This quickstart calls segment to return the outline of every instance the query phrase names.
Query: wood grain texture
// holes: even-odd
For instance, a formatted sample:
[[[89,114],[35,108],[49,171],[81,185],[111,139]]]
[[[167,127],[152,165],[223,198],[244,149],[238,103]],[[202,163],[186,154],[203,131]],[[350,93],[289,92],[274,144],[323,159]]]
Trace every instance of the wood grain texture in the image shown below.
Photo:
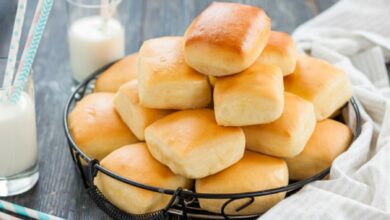
[[[39,147],[39,153],[40,179],[37,185],[30,191],[24,194],[5,199],[19,204],[68,219],[110,219],[95,206],[84,190],[80,179],[71,160],[62,128],[62,115],[64,104],[74,85],[71,78],[68,55],[66,33],[66,1],[56,1],[43,38],[34,66]],[[182,35],[193,18],[213,1],[209,0],[126,0],[122,6],[126,8],[126,51],[129,53],[137,51],[143,40],[165,35]],[[316,15],[320,11],[332,4],[336,0],[322,0],[315,10],[312,1],[304,0],[243,0],[239,1],[233,1],[262,7],[272,19],[272,27],[277,30],[292,32],[297,26]],[[3,11],[13,14],[5,16],[13,18],[15,12],[10,10],[3,10],[3,6],[7,5],[2,0],[0,17],[4,16]],[[0,35],[2,40],[4,35],[1,30],[10,30],[9,26],[5,27],[0,18]],[[30,23],[34,7],[30,6],[28,10],[27,23]],[[35,5],[38,0],[30,0],[29,4]],[[27,32],[26,26],[23,31]],[[1,40],[0,44],[5,44]]]
[[[17,7],[16,1],[6,1],[1,3],[0,10],[0,58],[6,57],[8,54],[9,43],[11,39],[12,30],[13,28],[13,24]]]

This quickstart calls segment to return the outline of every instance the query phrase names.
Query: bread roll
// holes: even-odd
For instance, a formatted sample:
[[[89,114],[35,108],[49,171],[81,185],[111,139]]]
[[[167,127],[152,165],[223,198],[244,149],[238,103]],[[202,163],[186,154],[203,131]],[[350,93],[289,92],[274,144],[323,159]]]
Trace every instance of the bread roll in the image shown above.
[[[326,119],[325,120],[318,122],[313,133],[302,152],[298,155],[292,158],[286,158],[290,176],[290,179],[295,180],[300,180],[308,178],[331,166],[334,159],[348,148],[352,140],[352,130],[347,126],[334,120]]]
[[[160,38],[152,39],[144,42],[139,53],[139,89],[140,103],[144,106],[149,108],[168,109],[186,109],[199,108],[207,106],[211,99],[211,89],[207,79],[204,75],[200,74],[186,64],[184,60],[183,47],[183,37],[162,37]]]
[[[306,56],[300,56],[298,59],[297,65],[294,73],[285,78],[284,84],[285,90],[300,96],[313,103],[317,119],[319,121],[329,117],[337,110],[345,104],[352,96],[352,91],[350,83],[345,73],[341,70],[322,60]]]
[[[139,140],[145,140],[144,135],[144,129],[155,121],[167,115],[173,111],[170,110],[154,109],[146,108],[139,104],[138,88],[138,84],[137,80],[133,80],[121,86],[119,90],[116,94],[114,98],[114,105],[117,111],[122,119]]]
[[[246,151],[243,158],[238,162],[230,167],[216,174],[197,180],[195,185],[197,193],[214,193],[218,194],[251,192],[264,190],[286,186],[288,183],[288,170],[285,162],[281,159],[276,158],[248,151]],[[225,209],[225,213],[231,215],[240,215],[259,214],[265,212],[285,197],[285,192],[271,195],[254,197],[255,199],[252,204],[238,212],[235,210],[245,204],[249,199],[241,199],[231,202]],[[220,213],[223,205],[228,199],[199,199],[200,207],[211,212]]]
[[[271,64],[276,65],[280,67],[284,76],[291,74],[295,69],[297,58],[297,52],[295,44],[293,38],[287,34],[283,32],[271,31],[269,39],[263,51],[259,57],[256,62],[267,64]]]
[[[115,110],[112,102],[114,95],[113,93],[94,93],[84,97],[75,107],[69,115],[68,121],[69,125],[69,129],[73,139],[81,150],[92,159],[96,159],[100,160],[116,149],[125,145],[138,142],[138,140],[125,124],[124,124]]]
[[[223,76],[234,74],[243,71],[254,63],[263,50],[268,40],[270,29],[270,20],[266,14],[262,9],[250,6],[234,3],[228,3],[214,2],[197,17],[188,28],[185,34],[185,39],[184,46],[186,62],[193,68],[206,75]]]
[[[214,92],[214,106],[217,123],[220,125],[229,126],[242,126],[269,123],[279,118],[283,112],[284,100],[283,76],[279,67],[273,65],[256,63],[244,71],[236,75],[218,78],[215,85]]]
[[[101,165],[108,170],[124,178],[146,185],[174,190],[179,187],[190,188],[193,182],[171,172],[168,167],[163,165],[153,158],[149,152],[145,143],[136,143],[138,144],[128,145],[120,148],[111,153],[101,161]],[[95,180],[95,184],[98,188],[108,200],[123,211],[133,214],[142,214],[156,211],[165,208],[171,198],[171,196],[142,189],[119,181],[99,172]]]
[[[208,77],[210,85],[213,87],[215,86],[215,83],[217,78],[213,76],[209,75]]]
[[[280,118],[273,122],[266,124],[243,127],[246,139],[246,143],[247,149],[266,154],[279,157],[293,157],[299,154],[302,150],[313,132],[316,122],[314,110],[312,104],[302,98],[290,93],[285,93],[285,105],[284,110]]]
[[[201,178],[218,172],[230,166],[239,160],[243,155],[245,147],[245,137],[240,127],[226,127],[218,126],[215,120],[213,111],[209,109],[200,109],[198,110],[187,110],[173,113],[155,122],[145,129],[145,139],[153,156],[162,163],[168,166],[174,173],[182,175],[188,178]]]
[[[138,53],[134,53],[120,60],[114,64],[99,76],[97,80],[96,80],[94,92],[111,92],[116,93],[120,86],[129,81],[136,79],[138,74],[137,69],[137,63]]]

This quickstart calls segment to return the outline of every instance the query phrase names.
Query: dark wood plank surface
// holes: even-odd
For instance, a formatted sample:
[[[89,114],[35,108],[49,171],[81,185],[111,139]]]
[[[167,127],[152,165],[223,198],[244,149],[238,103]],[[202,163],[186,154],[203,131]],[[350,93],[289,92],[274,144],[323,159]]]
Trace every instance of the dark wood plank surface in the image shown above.
[[[79,177],[76,172],[68,151],[62,127],[62,114],[64,105],[73,85],[71,77],[68,57],[66,33],[66,1],[56,1],[43,38],[34,66],[39,147],[40,180],[34,188],[25,194],[4,199],[18,204],[68,219],[110,219],[95,206],[84,191]],[[164,35],[181,35],[193,18],[209,4],[212,0],[125,0],[124,5],[128,10],[126,29],[126,53],[136,52],[143,40]],[[332,5],[336,0],[243,0],[235,1],[263,7],[272,20],[272,29],[291,32],[299,25]],[[12,4],[0,1],[0,46],[9,41],[8,33],[13,28],[5,27],[6,20],[11,25],[15,10]],[[30,0],[26,23],[30,23],[36,0]],[[0,49],[0,56],[6,53],[3,45]]]

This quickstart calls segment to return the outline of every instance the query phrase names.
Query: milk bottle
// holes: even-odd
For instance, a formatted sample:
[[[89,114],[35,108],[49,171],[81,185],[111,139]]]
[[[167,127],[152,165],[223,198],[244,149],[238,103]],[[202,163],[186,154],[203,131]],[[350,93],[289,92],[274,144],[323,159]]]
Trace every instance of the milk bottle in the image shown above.
[[[36,133],[35,110],[33,98],[28,94],[24,92],[22,94],[20,100],[17,104],[13,104],[5,99],[4,90],[0,90],[0,97],[4,97],[0,104],[0,182],[2,178],[9,177],[27,170],[31,168],[36,164],[37,158],[37,144]]]
[[[71,24],[68,33],[68,40],[71,68],[72,66],[73,78],[77,81],[81,81],[94,71],[107,64],[124,56],[125,43],[124,39],[125,33],[123,28],[120,22],[114,18],[105,18],[101,16],[91,16],[78,19]]]

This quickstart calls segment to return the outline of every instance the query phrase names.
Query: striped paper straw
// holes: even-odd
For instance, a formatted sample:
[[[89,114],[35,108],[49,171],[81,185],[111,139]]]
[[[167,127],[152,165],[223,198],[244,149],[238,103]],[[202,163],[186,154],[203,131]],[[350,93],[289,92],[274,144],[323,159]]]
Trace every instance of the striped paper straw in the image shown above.
[[[0,212],[0,219],[3,220],[21,220],[21,219],[10,215],[2,212]]]
[[[122,0],[101,0],[100,3],[101,5],[100,14],[104,19],[106,23],[110,18],[114,16],[116,12],[116,8],[118,5]]]
[[[34,210],[15,204],[1,200],[0,201],[0,210],[2,209],[25,217],[38,219],[41,220],[64,220],[64,219],[54,216],[38,211]]]
[[[39,16],[38,21],[33,21],[31,28],[33,31],[32,37],[28,39],[27,43],[27,48],[24,49],[27,50],[26,56],[22,57],[21,62],[22,66],[20,71],[18,71],[16,76],[13,90],[11,94],[11,102],[16,103],[19,101],[21,94],[27,82],[35,56],[43,34],[45,26],[47,22],[49,14],[53,4],[53,0],[40,0],[37,6],[36,12]]]
[[[100,13],[102,17],[106,19],[110,17],[109,12],[110,5],[109,0],[101,0],[100,2],[101,6]]]
[[[25,45],[23,50],[22,53],[21,59],[19,64],[17,72],[20,72],[21,68],[23,65],[23,60],[25,59],[27,52],[27,48],[31,43],[32,38],[34,30],[34,27],[31,25],[27,36]],[[39,0],[36,6],[35,12],[32,20],[32,24],[34,24],[38,22],[38,20],[40,13],[43,1],[44,0]]]
[[[123,1],[121,0],[111,0],[110,15],[112,17],[116,14],[117,6]]]
[[[27,4],[26,0],[18,0],[18,3],[16,15],[13,28],[11,42],[9,51],[8,56],[7,64],[5,74],[3,81],[3,88],[7,88],[11,86],[12,85],[13,77],[15,70],[15,66],[17,58],[17,55],[19,47],[19,43],[21,36],[25,13],[27,5]]]

